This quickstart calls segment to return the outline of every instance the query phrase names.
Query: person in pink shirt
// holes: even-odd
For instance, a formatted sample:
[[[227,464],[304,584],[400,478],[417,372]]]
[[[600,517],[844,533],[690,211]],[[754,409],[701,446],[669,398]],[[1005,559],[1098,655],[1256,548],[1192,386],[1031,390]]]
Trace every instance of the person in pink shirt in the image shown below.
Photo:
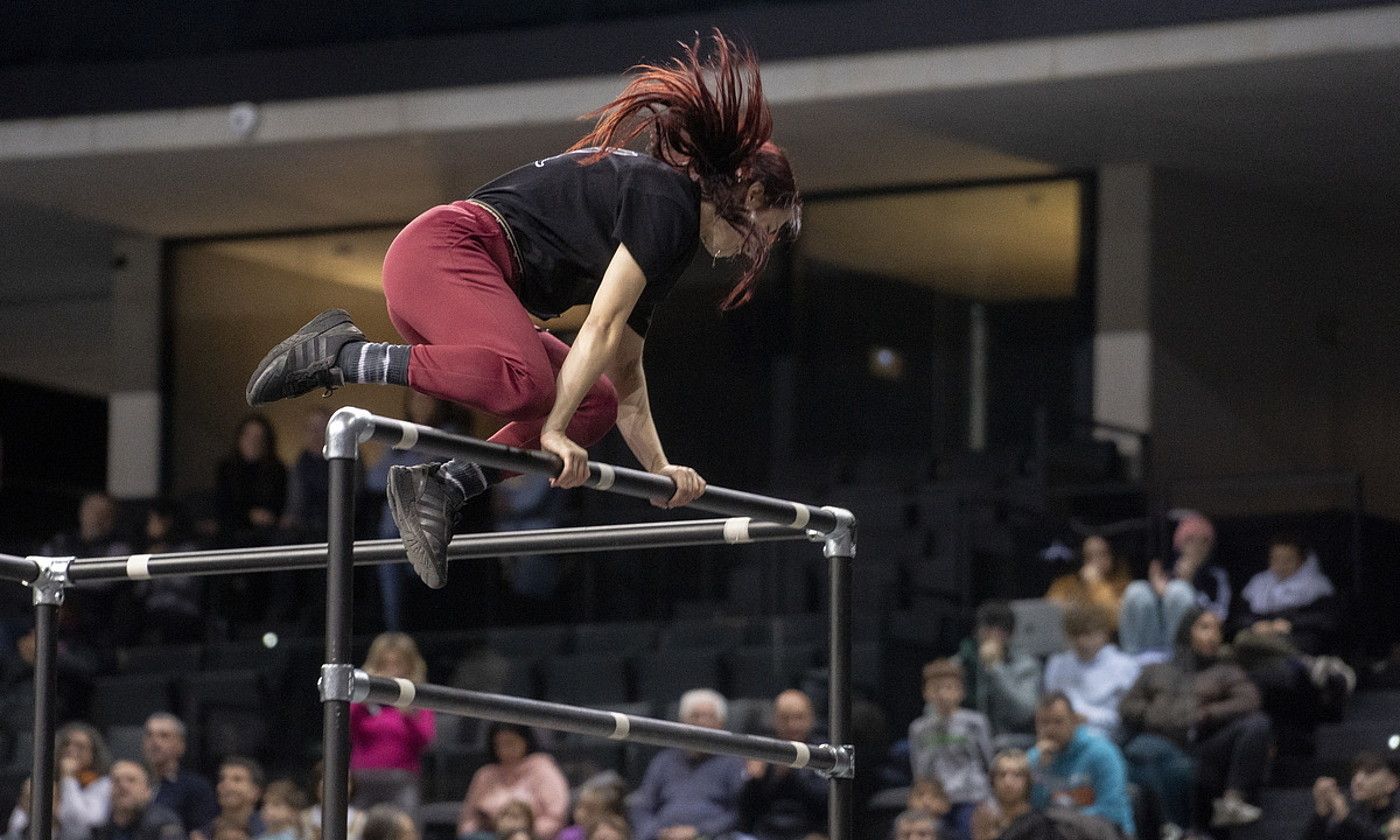
[[[566,824],[570,794],[567,782],[552,755],[538,751],[533,734],[529,728],[511,724],[496,723],[490,728],[488,744],[492,760],[475,773],[468,788],[459,817],[458,837],[496,829],[495,817],[502,807],[514,800],[522,801],[531,807],[535,816],[533,836],[539,840],[552,840]]]
[[[384,803],[393,804],[411,812],[418,806],[422,755],[435,737],[435,720],[431,710],[402,709],[374,704],[352,703],[350,709],[351,751],[350,766],[358,793],[356,805],[362,808]],[[426,664],[412,638],[404,633],[390,632],[378,635],[371,644],[363,669],[372,676],[407,679],[420,684],[426,679]]]

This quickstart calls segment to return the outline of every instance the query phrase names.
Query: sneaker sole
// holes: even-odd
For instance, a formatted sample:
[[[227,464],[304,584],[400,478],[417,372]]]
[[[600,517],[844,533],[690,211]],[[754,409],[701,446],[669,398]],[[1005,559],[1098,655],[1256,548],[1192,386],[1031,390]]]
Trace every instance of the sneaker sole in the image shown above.
[[[281,369],[276,369],[276,363],[281,360],[297,347],[331,329],[342,324],[354,325],[349,313],[341,309],[330,309],[319,314],[292,335],[280,343],[266,354],[255,370],[245,391],[245,399],[250,406],[257,407],[285,398],[280,396],[269,399],[259,399],[255,397],[270,376],[281,373]]]
[[[411,477],[402,475],[391,469],[387,489],[387,493],[391,514],[399,526],[408,560],[419,577],[429,588],[440,589],[446,585],[446,560],[440,566],[433,559],[425,533],[419,524],[414,501],[417,493],[417,482]]]

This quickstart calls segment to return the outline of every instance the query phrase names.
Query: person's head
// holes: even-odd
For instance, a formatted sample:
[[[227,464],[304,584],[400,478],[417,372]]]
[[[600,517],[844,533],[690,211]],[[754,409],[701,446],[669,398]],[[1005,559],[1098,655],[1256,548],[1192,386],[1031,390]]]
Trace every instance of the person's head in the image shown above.
[[[1364,752],[1357,755],[1351,766],[1350,792],[1353,800],[1379,806],[1385,805],[1400,786],[1400,770],[1394,761],[1388,761],[1380,754],[1372,752]]]
[[[604,815],[585,832],[585,840],[631,840],[631,829],[627,819],[621,814],[614,814],[610,813]]]
[[[488,749],[492,763],[510,766],[514,765],[538,749],[535,735],[529,727],[516,724],[496,722],[488,728]]]
[[[78,513],[80,537],[85,541],[92,542],[104,539],[111,535],[116,526],[116,505],[112,498],[102,491],[86,494],[81,500]]]
[[[679,703],[678,718],[683,723],[715,729],[723,729],[727,721],[727,702],[720,693],[712,689],[696,688],[683,693]]]
[[[1308,553],[1308,547],[1299,535],[1287,533],[1279,533],[1270,538],[1268,549],[1268,567],[1270,572],[1280,580],[1286,580],[1298,572],[1305,563]]]
[[[919,777],[914,779],[909,789],[907,800],[907,809],[913,811],[919,811],[928,813],[940,818],[950,812],[952,806],[945,789],[939,780],[933,777]]]
[[[1064,630],[1072,650],[1077,658],[1086,662],[1092,659],[1109,643],[1113,628],[1112,617],[1103,607],[1092,603],[1075,603],[1067,608],[1063,620]]]
[[[786,152],[771,142],[772,121],[755,56],[715,30],[705,50],[698,35],[690,45],[682,44],[682,55],[663,65],[636,66],[633,77],[620,96],[585,116],[597,120],[594,128],[573,146],[573,150],[600,149],[580,160],[585,166],[647,134],[650,154],[689,176],[698,187],[702,203],[701,244],[715,257],[740,257],[742,274],[722,305],[727,310],[745,303],[778,235],[794,235],[800,226],[801,200]]]
[[[181,515],[181,509],[177,503],[169,499],[157,499],[151,503],[147,510],[147,514],[145,526],[145,536],[149,542],[160,542],[168,540],[179,530]]]
[[[216,795],[220,809],[224,812],[240,812],[254,808],[263,792],[265,777],[262,767],[253,759],[239,756],[232,756],[224,759],[220,766],[216,788]]]
[[[159,712],[148,717],[144,726],[142,744],[144,757],[155,772],[167,773],[176,768],[186,751],[186,729],[182,721],[171,713]]]
[[[983,603],[977,609],[975,619],[977,639],[979,643],[986,641],[990,638],[996,638],[1005,645],[1015,632],[1015,614],[1007,601],[991,600]]]
[[[118,760],[113,763],[109,772],[111,783],[111,803],[114,814],[130,815],[143,810],[150,802],[153,794],[151,777],[148,770],[142,764],[128,760]]]
[[[432,396],[410,389],[405,389],[403,412],[406,419],[410,422],[425,426],[436,427],[441,426],[446,420],[448,413],[448,404],[444,401]]]
[[[267,418],[259,413],[251,413],[243,418],[237,426],[235,439],[234,454],[240,459],[248,463],[255,463],[274,459],[277,447],[275,431]]]
[[[1104,578],[1111,578],[1123,573],[1120,561],[1115,553],[1111,544],[1106,537],[1095,534],[1085,538],[1081,545],[1081,561],[1083,566],[1095,568],[1099,575]]]
[[[573,822],[586,830],[604,816],[610,814],[622,816],[626,791],[619,781],[605,783],[585,784],[579,792],[572,811]]]
[[[251,840],[246,821],[242,821],[228,816],[220,816],[214,822],[209,840]]]
[[[966,695],[964,669],[956,659],[947,658],[933,661],[925,665],[922,672],[923,682],[923,695],[925,702],[935,707],[942,716],[949,715],[960,706]]]
[[[1008,749],[1000,752],[995,756],[990,769],[990,780],[993,796],[1004,809],[1015,807],[1029,802],[1032,784],[1031,768],[1026,753],[1018,749]]]
[[[815,726],[816,719],[812,701],[805,692],[795,689],[789,689],[779,694],[774,702],[774,730],[777,737],[784,740],[804,742],[808,741]]]
[[[1071,741],[1077,728],[1081,722],[1080,716],[1076,713],[1068,696],[1061,692],[1053,692],[1045,695],[1038,701],[1035,716],[1035,728],[1037,740],[1051,742],[1055,751],[1062,751]]]
[[[1173,548],[1183,558],[1198,564],[1204,563],[1214,548],[1216,537],[1214,526],[1209,519],[1198,513],[1191,513],[1179,520],[1173,535]]]
[[[512,799],[499,808],[493,818],[493,825],[499,837],[504,837],[516,831],[524,831],[532,835],[534,828],[534,811],[528,803],[519,799]]]
[[[1193,606],[1184,613],[1178,627],[1175,642],[1177,649],[1189,649],[1195,656],[1207,659],[1213,659],[1219,656],[1223,641],[1222,625],[1219,618],[1213,613],[1197,606]]]
[[[426,663],[412,637],[403,632],[384,632],[375,637],[366,656],[364,670],[372,676],[407,679],[420,683],[426,681],[427,669]]]
[[[938,830],[936,816],[925,811],[907,810],[896,816],[894,827],[895,840],[938,840]]]
[[[330,410],[322,406],[316,406],[308,409],[303,419],[304,431],[304,449],[316,455],[321,454],[326,441],[326,430],[331,414]]]
[[[263,793],[260,815],[270,833],[301,825],[301,813],[307,806],[307,797],[300,787],[290,780],[281,779],[269,783]]]
[[[71,722],[59,729],[56,735],[55,755],[60,759],[71,758],[76,762],[79,773],[89,772],[105,776],[111,766],[111,755],[103,738],[93,726],[82,722]]]
[[[362,840],[417,840],[418,836],[417,828],[411,816],[399,808],[385,804],[372,806],[366,813],[364,824],[361,833]]]

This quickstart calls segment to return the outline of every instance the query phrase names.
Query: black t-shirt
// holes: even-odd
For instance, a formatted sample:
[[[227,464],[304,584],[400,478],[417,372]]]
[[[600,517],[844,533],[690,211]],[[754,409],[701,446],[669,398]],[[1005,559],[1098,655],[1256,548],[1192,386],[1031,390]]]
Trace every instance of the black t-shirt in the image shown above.
[[[508,173],[483,186],[470,196],[495,208],[510,227],[521,264],[518,295],[528,311],[542,318],[552,317],[575,305],[590,303],[619,244],[625,244],[646,276],[646,286],[627,322],[639,334],[645,336],[653,311],[691,261],[699,243],[699,188],[688,176],[649,156],[617,149],[591,165],[580,165],[579,159],[593,150],[582,150],[540,160]]]

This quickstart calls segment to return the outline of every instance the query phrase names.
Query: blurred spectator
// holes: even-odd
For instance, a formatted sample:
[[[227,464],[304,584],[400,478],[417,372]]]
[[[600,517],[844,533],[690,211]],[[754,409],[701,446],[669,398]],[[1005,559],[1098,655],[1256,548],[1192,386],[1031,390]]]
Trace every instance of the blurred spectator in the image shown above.
[[[1110,738],[1116,738],[1119,726],[1119,703],[1137,678],[1140,668],[1137,661],[1110,643],[1111,621],[1103,609],[1095,605],[1079,604],[1069,608],[1064,615],[1064,627],[1071,649],[1054,655],[1048,660],[1045,671],[1045,692],[1063,692],[1070,699],[1074,711],[1083,717],[1087,723]]]
[[[93,492],[84,496],[79,505],[77,532],[54,535],[40,550],[41,555],[52,556],[96,557],[125,555],[131,552],[130,544],[119,536],[116,530],[117,515],[116,502],[105,492]]]
[[[569,786],[553,757],[539,750],[532,729],[512,724],[496,723],[488,729],[488,748],[491,761],[476,771],[468,788],[459,817],[458,834],[465,835],[480,831],[497,831],[496,814],[509,802],[518,800],[531,807],[533,830],[541,837],[553,838],[565,824],[569,802]]]
[[[1044,598],[1066,606],[1082,603],[1094,604],[1104,609],[1112,618],[1112,623],[1116,626],[1124,592],[1132,579],[1126,565],[1114,552],[1108,540],[1100,535],[1092,535],[1085,538],[1081,546],[1081,565],[1077,571],[1057,578],[1048,590]]]
[[[308,840],[320,840],[324,797],[324,763],[318,760],[312,770],[312,791],[315,801],[302,812],[303,835]],[[367,814],[352,804],[347,809],[347,840],[360,840],[367,818]],[[347,801],[353,803],[355,792],[353,775],[347,779]]]
[[[106,823],[110,814],[111,802],[111,781],[108,775],[111,763],[111,757],[105,742],[95,728],[83,722],[71,722],[57,731],[55,752],[57,763],[60,803],[56,813],[64,837],[73,840],[87,840],[96,828]]]
[[[15,806],[10,817],[4,840],[30,840],[30,825],[33,802],[32,776],[24,779],[20,786]],[[63,806],[62,791],[54,784],[53,791],[53,812],[55,816],[52,825],[51,837],[55,840],[80,840],[57,815]],[[91,837],[90,833],[82,837]]]
[[[1215,530],[1209,519],[1197,513],[1190,513],[1180,520],[1173,535],[1173,548],[1177,555],[1169,576],[1159,561],[1153,560],[1149,566],[1148,580],[1132,582],[1124,592],[1118,628],[1122,648],[1132,655],[1157,652],[1167,656],[1182,616],[1193,605],[1209,609],[1223,621],[1227,619],[1231,596],[1229,580],[1224,569],[1210,562],[1215,543]]]
[[[262,414],[254,413],[245,417],[237,427],[235,443],[230,453],[218,464],[215,491],[215,503],[221,541],[228,546],[238,547],[276,544],[279,520],[285,508],[287,492],[287,470],[278,458],[275,433],[270,423]]]
[[[509,801],[495,812],[494,820],[496,840],[511,840],[516,837],[525,840],[535,840],[535,813],[529,804],[517,799]]]
[[[970,837],[972,812],[990,793],[987,771],[992,757],[990,731],[986,718],[976,711],[960,708],[965,696],[963,669],[956,659],[941,659],[927,664],[923,670],[923,695],[926,705],[926,714],[912,722],[909,729],[911,767],[914,778],[934,777],[940,782],[951,805],[950,819],[955,837],[965,840]]]
[[[112,784],[111,811],[109,821],[93,833],[96,840],[185,840],[186,833],[178,814],[153,799],[152,778],[145,766],[133,761],[120,760],[113,763],[110,774]]]
[[[739,795],[740,831],[762,840],[801,840],[814,833],[825,833],[828,820],[828,781],[811,769],[794,769],[788,766],[751,760],[746,763],[746,780]],[[795,689],[782,692],[774,701],[774,736],[782,740],[810,743],[817,722],[811,699],[803,692]]]
[[[909,790],[906,802],[907,810],[924,812],[933,816],[937,819],[941,835],[949,835],[957,829],[951,818],[952,805],[945,790],[937,778],[925,776],[914,778]]]
[[[367,812],[364,823],[363,840],[418,840],[417,827],[412,817],[402,810],[389,805],[376,805]]]
[[[1120,706],[1125,728],[1135,734],[1124,749],[1133,781],[1157,793],[1169,824],[1183,830],[1204,830],[1207,820],[1202,803],[1215,796],[1210,824],[1215,827],[1244,824],[1258,819],[1260,810],[1247,802],[1256,797],[1268,765],[1270,731],[1268,718],[1261,713],[1260,693],[1239,666],[1222,655],[1220,620],[1212,613],[1197,607],[1186,613],[1178,632],[1176,654],[1170,662],[1147,666]]]
[[[578,792],[572,811],[573,824],[560,831],[557,840],[585,840],[587,833],[599,820],[610,814],[624,819],[626,789],[620,778],[613,774],[608,774],[599,780],[585,783]]]
[[[302,829],[301,812],[307,805],[307,797],[300,787],[290,780],[282,779],[268,784],[263,794],[263,801],[260,814],[264,829],[257,840],[302,840]]]
[[[250,836],[245,825],[235,820],[228,820],[220,818],[214,821],[210,840],[254,840]]]
[[[1341,619],[1333,584],[1322,571],[1317,556],[1309,551],[1300,537],[1281,533],[1269,541],[1268,568],[1254,575],[1241,593],[1246,608],[1237,612],[1231,623],[1237,632],[1236,647],[1269,647],[1285,653],[1329,654]]]
[[[632,834],[630,825],[624,817],[612,814],[606,814],[597,821],[588,831],[585,836],[585,840],[632,840]]]
[[[138,610],[131,583],[122,581],[100,583],[86,582],[69,587],[60,614],[60,624],[69,635],[85,646],[101,649],[133,643],[138,629]],[[78,508],[78,532],[54,535],[40,550],[40,555],[84,557],[117,556],[131,553],[131,544],[117,533],[117,509],[115,501],[106,493],[94,492],[84,496]]]
[[[514,531],[555,528],[559,526],[564,493],[551,487],[548,477],[540,475],[518,475],[492,486],[492,506],[497,529],[501,531]],[[546,622],[560,619],[558,592],[561,575],[561,563],[557,557],[539,554],[516,556],[502,559],[502,572],[514,604],[512,613],[521,615],[526,622]]]
[[[37,639],[30,615],[30,624],[14,644],[13,650],[0,654],[0,723],[6,735],[13,737],[18,733],[32,731],[34,708],[34,668],[37,650]],[[81,655],[65,639],[60,639],[57,649],[56,668],[57,690],[54,700],[56,718],[59,722],[72,720],[85,708],[96,666],[90,657]]]
[[[1119,749],[1098,731],[1084,723],[1065,694],[1053,691],[1042,698],[1036,712],[1037,745],[1026,754],[1033,773],[1032,804],[1042,810],[1053,805],[1104,819],[1116,825],[1131,837],[1136,833],[1127,789],[1125,761]]]
[[[303,418],[304,446],[289,471],[285,509],[281,515],[280,524],[293,542],[325,542],[328,519],[329,465],[324,453],[326,427],[331,415],[330,410],[320,405],[307,410]]]
[[[162,576],[135,583],[135,598],[142,607],[142,642],[150,644],[177,643],[199,641],[203,634],[204,620],[201,600],[203,592],[203,577],[191,575],[187,576]],[[152,502],[147,511],[143,534],[138,543],[140,553],[158,554],[198,550],[199,546],[186,534],[181,508],[171,500],[161,499]]]
[[[1025,735],[1026,746],[1033,740],[1034,712],[1042,677],[1040,663],[1033,657],[1010,650],[1009,643],[1015,629],[1015,613],[1005,601],[987,601],[977,608],[975,637],[963,641],[959,654],[967,680],[967,705],[987,718],[995,743]]]
[[[215,790],[219,811],[218,817],[196,832],[191,832],[191,840],[212,839],[218,821],[239,825],[252,839],[265,834],[266,827],[258,810],[258,802],[262,796],[265,783],[265,775],[261,766],[253,759],[235,756],[224,759],[219,767],[218,780]]]
[[[433,740],[436,730],[434,713],[430,710],[408,709],[353,702],[350,707],[351,753],[350,766],[357,788],[357,803],[362,807],[385,803],[394,804],[412,813],[417,807],[423,754]],[[372,641],[363,668],[370,676],[403,679],[418,683],[426,681],[426,664],[413,639],[404,633],[389,632],[380,634]]]
[[[695,753],[672,748],[660,751],[649,763],[642,782],[632,798],[631,808],[633,832],[637,840],[692,840],[696,835],[711,838],[734,829],[738,820],[738,797],[746,777],[744,760],[736,757]],[[682,723],[716,729],[724,728],[727,718],[727,703],[722,695],[710,689],[693,689],[682,695],[678,717]]]
[[[1364,752],[1354,758],[1351,768],[1350,799],[1343,794],[1336,779],[1329,777],[1318,778],[1313,787],[1314,813],[1303,835],[1304,840],[1386,840],[1395,833],[1400,817],[1400,800],[1396,793],[1400,785],[1400,767],[1376,753]]]
[[[1011,840],[1058,840],[1060,836],[1045,815],[1031,805],[1032,776],[1029,761],[1023,750],[1011,749],[998,753],[992,761],[990,775],[991,797],[979,805],[972,819],[972,840]]]
[[[180,719],[170,713],[158,712],[148,717],[144,727],[142,745],[144,756],[155,786],[154,803],[175,813],[181,824],[190,830],[207,825],[217,816],[218,806],[212,786],[204,777],[180,766],[186,751],[186,727]],[[113,775],[115,809],[116,779]]]
[[[894,824],[894,840],[940,840],[943,836],[939,829],[937,820],[933,815],[923,811],[907,810],[896,816]]]

